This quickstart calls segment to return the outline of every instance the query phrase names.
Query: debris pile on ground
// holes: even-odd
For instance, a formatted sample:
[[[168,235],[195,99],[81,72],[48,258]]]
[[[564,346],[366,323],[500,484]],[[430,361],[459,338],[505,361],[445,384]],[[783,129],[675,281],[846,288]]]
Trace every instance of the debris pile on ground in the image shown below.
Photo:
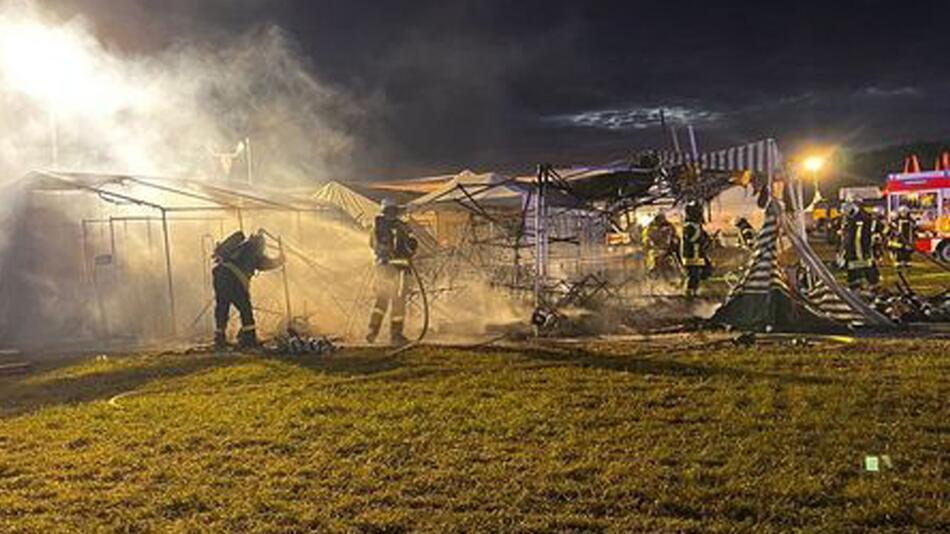
[[[908,291],[895,292],[882,290],[875,297],[872,302],[873,307],[889,318],[899,323],[924,322],[950,322],[950,292],[945,292],[940,295],[928,297],[918,295]]]
[[[278,338],[276,349],[278,353],[295,355],[300,354],[327,354],[337,350],[336,346],[326,337],[322,337],[302,336],[293,331],[289,331],[287,335]]]
[[[338,349],[328,337],[314,334],[307,320],[296,318],[285,327],[284,334],[275,337],[273,352],[279,354],[299,355],[304,354],[330,354]]]

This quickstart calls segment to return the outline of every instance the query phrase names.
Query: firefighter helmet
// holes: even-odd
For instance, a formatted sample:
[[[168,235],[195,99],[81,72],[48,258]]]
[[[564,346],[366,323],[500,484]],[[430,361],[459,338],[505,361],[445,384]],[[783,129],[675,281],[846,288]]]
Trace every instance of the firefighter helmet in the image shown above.
[[[909,206],[905,205],[901,205],[898,209],[898,214],[901,216],[906,216],[910,214],[910,210]]]
[[[685,207],[685,213],[687,221],[694,222],[698,222],[702,221],[703,217],[703,209],[701,203],[697,201],[693,200],[687,203]]]
[[[383,214],[389,215],[393,215],[397,213],[399,209],[398,204],[392,199],[387,197],[382,200],[381,205],[381,210]]]

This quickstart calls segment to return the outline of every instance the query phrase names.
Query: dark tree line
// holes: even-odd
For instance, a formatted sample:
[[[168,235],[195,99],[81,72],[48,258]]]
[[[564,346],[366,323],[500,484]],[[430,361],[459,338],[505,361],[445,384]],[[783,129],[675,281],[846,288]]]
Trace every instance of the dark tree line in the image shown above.
[[[950,149],[950,141],[922,142],[889,146],[877,149],[858,152],[846,150],[839,152],[832,163],[833,175],[828,178],[827,183],[834,188],[861,185],[874,185],[883,186],[889,173],[902,172],[905,158],[912,153],[917,154],[923,171],[932,170],[939,154]]]

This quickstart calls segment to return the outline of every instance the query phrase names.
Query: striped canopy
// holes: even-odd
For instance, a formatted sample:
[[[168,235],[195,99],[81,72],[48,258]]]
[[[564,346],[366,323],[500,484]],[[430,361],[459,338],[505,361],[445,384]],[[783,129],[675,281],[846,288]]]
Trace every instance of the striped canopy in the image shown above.
[[[688,152],[666,151],[660,151],[656,152],[662,166],[673,166],[696,162],[705,170],[738,171],[748,170],[753,172],[764,173],[780,168],[782,164],[781,156],[774,139],[764,139],[755,142],[734,146],[716,151],[700,153],[696,155]]]

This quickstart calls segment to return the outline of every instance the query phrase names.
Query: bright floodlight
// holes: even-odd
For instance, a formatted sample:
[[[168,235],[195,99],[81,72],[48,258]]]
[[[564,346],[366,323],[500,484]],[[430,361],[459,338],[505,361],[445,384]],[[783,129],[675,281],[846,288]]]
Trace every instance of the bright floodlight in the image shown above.
[[[62,32],[52,31],[39,25],[27,23],[4,28],[0,40],[0,49],[2,53],[0,66],[7,81],[23,92],[49,100],[55,100],[63,93],[69,90],[65,82],[72,80],[85,69],[89,60],[76,45]]]
[[[824,167],[825,163],[825,159],[820,156],[811,156],[804,159],[803,166],[805,170],[812,173],[816,173]]]
[[[31,21],[1,21],[0,26],[0,83],[34,98],[61,114],[78,113],[89,115],[106,112],[134,100],[136,92],[114,76],[109,63],[96,43],[85,38],[79,33],[66,27],[49,26]]]

